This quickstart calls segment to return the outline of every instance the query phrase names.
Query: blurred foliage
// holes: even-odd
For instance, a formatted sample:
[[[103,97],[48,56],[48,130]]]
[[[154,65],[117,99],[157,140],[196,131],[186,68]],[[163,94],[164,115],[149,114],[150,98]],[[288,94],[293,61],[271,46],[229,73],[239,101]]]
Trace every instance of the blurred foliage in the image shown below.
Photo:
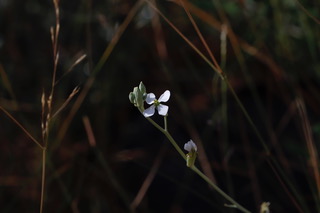
[[[148,92],[154,92],[157,96],[167,89],[171,89],[172,97],[169,103],[169,130],[181,146],[191,138],[197,143],[195,136],[201,139],[210,166],[218,185],[245,207],[257,213],[261,202],[269,201],[271,212],[320,212],[320,202],[304,131],[305,122],[310,123],[315,146],[319,149],[320,83],[320,2],[315,0],[282,0],[256,1],[252,0],[190,1],[189,9],[219,63],[221,59],[220,46],[221,23],[228,25],[227,56],[225,71],[231,84],[271,150],[271,156],[267,155],[231,94],[223,89],[223,84],[215,73],[169,25],[145,2],[123,33],[110,55],[96,74],[92,74],[105,50],[113,41],[114,37],[136,2],[132,0],[120,0],[98,1],[84,0],[80,1],[59,1],[60,11],[59,59],[53,105],[55,111],[61,106],[75,87],[80,85],[81,91],[55,119],[50,131],[47,162],[45,212],[130,212],[130,206],[150,171],[160,161],[157,172],[140,204],[134,211],[142,212],[236,212],[224,206],[225,201],[189,170],[162,134],[152,127],[130,103],[128,93],[143,80]],[[8,111],[36,138],[41,139],[41,96],[43,92],[49,95],[53,69],[53,58],[50,27],[55,25],[55,13],[52,1],[33,1],[1,0],[0,5],[0,106]],[[41,184],[41,150],[1,110],[0,115],[0,212],[37,212],[39,207]],[[182,7],[173,1],[156,1],[157,6],[174,25],[207,56],[207,53]],[[74,105],[86,86],[89,78],[95,80],[69,125],[65,125]],[[89,143],[88,133],[85,129],[84,118],[88,118],[92,127],[96,143]],[[73,63],[84,53],[87,58],[68,71]],[[300,114],[296,99],[306,106],[306,114]],[[278,168],[271,167],[268,159],[276,160]],[[162,122],[161,118],[154,116],[156,122]]]

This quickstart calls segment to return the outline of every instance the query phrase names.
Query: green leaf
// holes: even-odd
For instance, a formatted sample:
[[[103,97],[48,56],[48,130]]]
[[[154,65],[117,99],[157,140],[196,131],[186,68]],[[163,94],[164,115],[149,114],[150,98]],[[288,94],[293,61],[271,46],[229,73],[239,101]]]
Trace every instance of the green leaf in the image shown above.
[[[130,92],[129,95],[129,99],[131,103],[135,104],[135,96],[133,92]]]
[[[139,89],[141,92],[143,96],[146,92],[146,88],[142,81],[141,81],[139,85]]]

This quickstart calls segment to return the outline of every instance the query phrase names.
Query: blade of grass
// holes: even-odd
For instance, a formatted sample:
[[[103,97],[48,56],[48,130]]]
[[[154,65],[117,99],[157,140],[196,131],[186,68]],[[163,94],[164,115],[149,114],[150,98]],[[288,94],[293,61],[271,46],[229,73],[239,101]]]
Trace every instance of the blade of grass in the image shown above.
[[[164,35],[161,24],[159,16],[156,12],[154,18],[152,18],[152,25],[154,32],[154,38],[156,45],[157,51],[160,59],[161,58],[163,60],[167,59],[168,55],[168,53],[164,37]],[[155,0],[152,0],[152,3],[156,5],[156,4]]]
[[[155,159],[150,171],[145,179],[138,192],[136,196],[132,202],[130,206],[133,212],[134,211],[135,211],[138,206],[139,206],[145,195],[155,177],[158,170],[162,161],[165,151],[165,146],[163,146],[160,150],[156,158]]]
[[[19,106],[18,106],[15,95],[13,91],[12,86],[6,73],[1,63],[0,65],[0,76],[2,80],[4,87],[6,88],[10,95],[13,100],[13,105],[15,109],[18,109]]]
[[[145,0],[150,6],[152,8],[163,18],[172,29],[178,33],[185,42],[199,55],[207,64],[223,78],[219,69],[213,64],[211,62],[194,44],[187,38],[183,34],[166,16],[151,2],[149,0]]]
[[[305,138],[306,143],[310,158],[310,163],[313,171],[314,179],[315,183],[317,187],[318,198],[317,199],[319,203],[320,193],[320,175],[319,171],[318,154],[317,149],[315,145],[315,143],[313,139],[311,127],[307,114],[306,108],[302,100],[303,99],[297,98],[296,103],[300,118],[302,122],[302,127]]]
[[[11,114],[2,107],[0,105],[0,110],[1,110],[16,124],[29,138],[43,150],[44,148],[29,132],[14,118]]]
[[[198,26],[192,16],[189,10],[185,5],[183,1],[184,0],[179,0],[188,17],[201,41],[206,50],[209,55],[219,74],[223,74],[221,73],[223,72],[220,66],[217,61],[208,45],[201,32]]]
[[[308,16],[315,22],[320,25],[320,20],[318,19],[314,16],[303,6],[299,0],[295,0],[297,3],[300,9]]]
[[[119,195],[125,204],[127,208],[130,212],[133,212],[131,208],[130,207],[130,201],[129,197],[117,179],[116,175],[115,175],[101,151],[97,148],[96,143],[95,137],[93,132],[89,118],[85,115],[82,119],[85,129],[88,139],[90,145],[94,150],[98,160],[101,165],[105,171],[107,175],[108,179],[108,182],[110,182],[110,186],[112,186]]]
[[[53,63],[54,61],[53,69],[50,93],[46,101],[44,92],[41,99],[42,107],[42,123],[41,125],[43,137],[42,162],[41,188],[40,207],[39,212],[42,213],[44,208],[45,194],[46,171],[46,161],[47,149],[49,137],[49,133],[52,109],[53,98],[56,82],[56,74],[59,60],[58,41],[60,30],[60,19],[59,0],[53,0],[54,7],[55,11],[55,28],[51,27],[50,29],[52,42],[53,56]],[[46,117],[45,115],[46,112]]]
[[[106,48],[103,54],[94,68],[92,73],[88,80],[86,82],[81,92],[73,105],[71,110],[70,112],[63,123],[59,131],[57,138],[58,138],[58,142],[56,146],[58,146],[60,142],[66,133],[69,127],[72,120],[82,104],[85,98],[93,84],[95,80],[95,78],[97,74],[108,59],[112,52],[115,47],[135,15],[138,11],[142,5],[143,1],[144,0],[139,0],[131,9],[130,11],[123,22],[119,27],[115,34],[110,43]]]
[[[245,41],[241,39],[228,27],[228,37],[232,46],[237,53],[240,46],[245,52],[255,57],[260,61],[268,66],[272,72],[276,80],[277,79],[282,79],[284,76],[284,72],[274,61],[274,60],[267,55],[263,53],[253,46],[249,44]],[[222,29],[222,23],[216,19],[210,14],[206,12],[195,6],[188,1],[184,0],[184,4],[187,6],[191,13],[196,15],[199,19],[206,23],[210,26],[219,31]],[[172,1],[179,4],[178,0],[177,0]]]

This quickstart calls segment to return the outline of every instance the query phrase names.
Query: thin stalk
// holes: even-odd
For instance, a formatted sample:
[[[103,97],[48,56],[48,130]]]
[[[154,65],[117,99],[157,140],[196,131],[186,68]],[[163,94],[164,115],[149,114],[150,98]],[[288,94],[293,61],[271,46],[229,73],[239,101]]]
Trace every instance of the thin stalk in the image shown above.
[[[168,138],[171,143],[183,158],[185,160],[186,160],[186,156],[184,152],[182,150],[177,144],[174,139],[173,139],[171,135],[168,131],[164,131],[163,133],[164,133],[167,138]]]
[[[184,152],[182,150],[178,145],[171,135],[167,130],[163,128],[151,119],[152,118],[146,117],[146,119],[160,131],[163,133],[174,147],[183,158],[185,160],[186,160],[186,156]],[[166,124],[166,121],[165,122]]]
[[[40,209],[40,213],[44,212],[43,211],[44,200],[45,186],[45,179],[46,163],[46,148],[45,146],[42,150],[42,176],[41,180],[42,178],[41,185],[41,192]]]
[[[232,207],[236,208],[245,213],[250,213],[250,212],[238,203],[223,191],[216,185],[203,173],[197,168],[198,167],[193,166],[190,168],[197,174],[205,181],[211,186],[220,194],[227,200],[231,203],[232,203]],[[146,117],[146,119],[153,125],[164,134],[178,152],[183,158],[185,161],[186,159],[186,155],[178,145],[171,135],[167,130],[167,116],[165,116],[164,119],[165,125],[165,129],[163,128],[151,119],[152,118]]]
[[[249,211],[238,203],[228,195],[216,185],[203,173],[196,167],[194,166],[190,168],[196,173],[211,186],[220,194],[226,199],[233,204],[232,207],[236,208],[243,212],[248,213],[250,213],[250,211]]]
[[[221,71],[212,63],[211,62],[196,46],[188,39],[184,36],[182,32],[176,27],[175,26],[160,10],[151,2],[149,0],[145,0],[149,5],[152,8],[170,25],[181,37],[200,57],[215,71],[219,74],[221,75]]]
[[[143,0],[139,0],[132,8],[121,25],[118,28],[109,44],[102,55],[98,62],[95,66],[90,77],[89,78],[86,82],[81,92],[73,105],[69,114],[66,118],[61,127],[57,136],[58,140],[61,140],[64,136],[69,127],[72,120],[79,109],[84,100],[92,86],[95,81],[96,76],[101,70],[103,66],[110,56],[114,49],[118,43],[119,39],[120,39],[137,12],[138,12],[141,6],[142,6]]]
[[[250,125],[254,131],[260,142],[264,148],[268,156],[270,155],[270,151],[263,138],[256,126],[252,120],[249,114],[243,105],[238,96],[234,90],[232,86],[229,81],[228,81],[225,76],[225,82],[227,85],[231,93],[241,109]]]
[[[44,148],[29,132],[14,118],[11,114],[2,107],[0,105],[0,110],[1,110],[21,129],[34,143],[42,149]]]
[[[167,124],[167,116],[168,115],[164,116],[164,130],[167,131],[168,131]]]

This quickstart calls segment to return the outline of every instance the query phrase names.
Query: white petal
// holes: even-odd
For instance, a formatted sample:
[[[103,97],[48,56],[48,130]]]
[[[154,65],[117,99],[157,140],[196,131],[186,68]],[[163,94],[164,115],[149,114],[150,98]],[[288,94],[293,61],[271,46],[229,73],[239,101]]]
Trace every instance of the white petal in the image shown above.
[[[184,149],[189,152],[191,151],[191,145],[189,143],[185,143],[184,145]]]
[[[170,96],[170,91],[168,90],[166,90],[160,97],[158,100],[160,102],[167,102],[169,100]]]
[[[155,107],[156,106],[152,105],[150,107],[144,110],[143,114],[145,117],[149,117],[153,115],[154,115],[155,111]]]
[[[148,93],[146,97],[146,102],[149,104],[153,104],[153,103],[155,99],[155,95],[152,93]]]
[[[169,107],[165,105],[161,104],[157,107],[157,109],[159,114],[163,116],[166,116],[168,112]]]
[[[197,147],[195,143],[191,140],[189,141],[186,143],[185,142],[184,148],[186,151],[191,152],[192,150],[197,151]]]

